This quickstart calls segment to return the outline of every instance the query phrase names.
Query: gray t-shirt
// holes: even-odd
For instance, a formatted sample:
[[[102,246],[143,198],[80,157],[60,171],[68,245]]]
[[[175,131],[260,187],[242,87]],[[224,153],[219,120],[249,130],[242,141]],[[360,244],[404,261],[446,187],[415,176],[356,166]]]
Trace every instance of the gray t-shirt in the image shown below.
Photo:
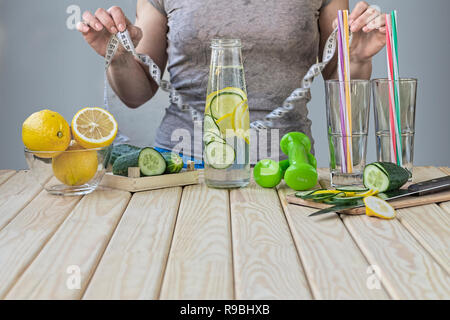
[[[319,48],[319,32],[318,21],[320,10],[330,0],[230,0],[226,1],[208,0],[149,0],[151,4],[168,18],[168,31],[167,36],[168,68],[171,83],[184,102],[200,112],[204,111],[211,52],[210,45],[212,38],[239,38],[242,42],[242,53],[249,101],[250,121],[260,119],[277,107],[281,105],[294,89],[299,87],[302,79],[310,67],[317,60]],[[189,112],[182,112],[176,105],[169,105],[157,133],[156,146],[170,150],[180,141],[171,141],[172,135],[175,129],[186,129],[193,135],[193,122]],[[308,118],[308,111],[305,104],[292,115],[277,123],[280,137],[290,131],[301,131],[311,137],[311,122]],[[197,135],[192,143],[192,154],[200,159],[202,154],[197,154],[202,137]]]

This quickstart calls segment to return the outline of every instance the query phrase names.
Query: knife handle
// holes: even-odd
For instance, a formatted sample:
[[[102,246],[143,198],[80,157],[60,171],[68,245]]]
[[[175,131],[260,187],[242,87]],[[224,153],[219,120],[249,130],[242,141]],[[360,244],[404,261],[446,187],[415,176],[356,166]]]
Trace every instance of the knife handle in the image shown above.
[[[423,195],[435,193],[450,189],[450,176],[445,176],[445,177],[433,179],[425,181],[411,185],[408,187],[408,191],[412,192],[416,192],[415,196],[416,195],[420,196]]]

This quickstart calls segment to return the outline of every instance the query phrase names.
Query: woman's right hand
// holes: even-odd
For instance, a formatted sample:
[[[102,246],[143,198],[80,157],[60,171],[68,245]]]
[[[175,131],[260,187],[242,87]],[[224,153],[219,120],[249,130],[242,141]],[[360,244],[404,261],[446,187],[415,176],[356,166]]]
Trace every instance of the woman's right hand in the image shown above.
[[[118,32],[122,32],[128,29],[131,38],[135,46],[137,46],[142,38],[142,30],[130,23],[120,7],[114,6],[107,10],[100,8],[93,14],[89,11],[84,12],[82,17],[84,21],[77,24],[77,30],[82,33],[87,43],[101,56],[105,57],[107,45],[112,35]],[[125,51],[121,46],[118,53]]]

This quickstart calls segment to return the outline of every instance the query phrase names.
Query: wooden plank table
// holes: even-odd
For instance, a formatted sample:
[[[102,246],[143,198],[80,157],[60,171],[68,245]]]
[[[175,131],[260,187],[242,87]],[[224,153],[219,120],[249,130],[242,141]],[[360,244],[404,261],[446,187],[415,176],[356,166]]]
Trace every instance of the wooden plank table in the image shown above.
[[[312,218],[306,217],[314,209],[288,204],[284,196],[293,191],[282,185],[277,189],[262,189],[252,182],[248,188],[227,191],[207,188],[204,184],[135,193],[102,188],[85,197],[55,197],[40,189],[26,171],[0,170],[0,299],[450,299],[450,202],[434,204],[398,210],[398,219],[389,221],[363,216],[346,216],[333,213]],[[450,174],[449,168],[419,167],[414,169],[414,180],[419,181]],[[321,170],[321,175],[326,175],[326,170]]]

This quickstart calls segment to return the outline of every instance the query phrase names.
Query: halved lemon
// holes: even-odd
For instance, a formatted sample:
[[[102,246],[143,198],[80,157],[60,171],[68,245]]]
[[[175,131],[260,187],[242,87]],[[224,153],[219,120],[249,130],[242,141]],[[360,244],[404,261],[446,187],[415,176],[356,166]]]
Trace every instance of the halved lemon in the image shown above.
[[[369,196],[364,198],[364,202],[366,207],[366,215],[371,216],[375,216],[384,219],[391,219],[395,218],[396,214],[396,212],[392,206],[387,202],[384,200],[374,196]]]
[[[117,134],[118,128],[117,122],[109,112],[101,108],[95,107],[91,108],[85,108],[79,111],[74,117],[71,124],[72,132],[74,138],[83,148],[96,148],[109,146],[114,140]]]

